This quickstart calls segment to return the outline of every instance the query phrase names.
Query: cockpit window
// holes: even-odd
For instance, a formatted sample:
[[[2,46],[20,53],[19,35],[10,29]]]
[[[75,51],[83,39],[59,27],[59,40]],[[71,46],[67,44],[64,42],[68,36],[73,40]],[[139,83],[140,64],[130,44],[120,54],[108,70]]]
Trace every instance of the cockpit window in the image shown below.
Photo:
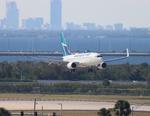
[[[102,55],[98,55],[97,57],[102,57]]]

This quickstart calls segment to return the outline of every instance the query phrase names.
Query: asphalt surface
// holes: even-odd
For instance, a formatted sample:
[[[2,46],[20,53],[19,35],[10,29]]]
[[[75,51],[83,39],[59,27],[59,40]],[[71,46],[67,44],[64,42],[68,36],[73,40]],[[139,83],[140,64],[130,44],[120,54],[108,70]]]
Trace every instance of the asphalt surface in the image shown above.
[[[62,105],[62,109],[65,110],[98,110],[102,108],[113,108],[115,103],[113,102],[98,102],[82,101],[37,101],[36,108],[37,110],[41,110],[43,106],[44,111],[45,110],[60,110],[61,108],[61,103]],[[34,108],[34,101],[0,101],[0,107],[3,107],[9,110],[33,110]],[[132,109],[135,111],[150,111],[150,105],[146,105],[134,104],[135,105],[131,105]]]

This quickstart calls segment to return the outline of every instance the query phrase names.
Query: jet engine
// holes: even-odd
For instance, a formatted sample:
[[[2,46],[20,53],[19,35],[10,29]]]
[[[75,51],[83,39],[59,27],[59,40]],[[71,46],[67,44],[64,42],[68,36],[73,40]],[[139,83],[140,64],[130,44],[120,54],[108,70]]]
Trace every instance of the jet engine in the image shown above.
[[[77,63],[73,62],[71,62],[67,64],[67,68],[69,69],[73,69],[77,68]]]
[[[98,69],[103,69],[107,67],[107,64],[104,62],[102,62],[102,63],[98,65]]]

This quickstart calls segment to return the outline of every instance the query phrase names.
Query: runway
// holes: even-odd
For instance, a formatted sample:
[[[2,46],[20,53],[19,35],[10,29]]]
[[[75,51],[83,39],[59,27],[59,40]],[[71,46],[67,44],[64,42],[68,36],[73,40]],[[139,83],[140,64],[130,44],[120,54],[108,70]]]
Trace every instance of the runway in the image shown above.
[[[99,102],[83,101],[37,101],[36,108],[37,110],[41,110],[43,106],[44,111],[45,110],[60,110],[61,108],[61,103],[62,105],[62,109],[65,110],[98,110],[102,108],[113,108],[115,103],[113,102]],[[34,101],[0,101],[0,107],[3,107],[9,110],[33,110],[34,105]],[[134,104],[135,105],[131,105],[132,109],[135,111],[150,111],[150,105],[146,105]]]

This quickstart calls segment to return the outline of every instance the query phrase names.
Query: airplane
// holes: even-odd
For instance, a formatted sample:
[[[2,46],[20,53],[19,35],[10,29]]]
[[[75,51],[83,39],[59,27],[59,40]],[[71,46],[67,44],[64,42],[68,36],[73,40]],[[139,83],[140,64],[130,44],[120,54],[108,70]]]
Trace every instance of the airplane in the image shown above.
[[[107,67],[107,63],[109,62],[118,61],[116,60],[121,60],[125,59],[129,57],[129,51],[127,47],[126,52],[127,55],[122,57],[116,58],[105,60],[104,60],[102,55],[99,53],[94,52],[84,53],[71,53],[69,49],[65,38],[63,33],[61,33],[61,43],[63,50],[63,62],[66,62],[67,64],[67,68],[72,71],[74,72],[77,68],[84,68],[89,67],[87,68],[96,67],[98,69],[105,69]]]
[[[118,61],[116,60],[121,60],[125,59],[129,57],[129,51],[130,50],[126,49],[126,56],[112,59],[104,60],[102,55],[99,53],[94,52],[84,53],[71,53],[69,49],[65,38],[63,33],[62,32],[60,36],[62,48],[63,48],[63,62],[66,62],[67,64],[67,68],[73,72],[75,72],[76,69],[80,68],[84,68],[88,67],[90,69],[92,67],[96,67],[98,69],[105,69],[107,67],[107,63],[109,62]]]

